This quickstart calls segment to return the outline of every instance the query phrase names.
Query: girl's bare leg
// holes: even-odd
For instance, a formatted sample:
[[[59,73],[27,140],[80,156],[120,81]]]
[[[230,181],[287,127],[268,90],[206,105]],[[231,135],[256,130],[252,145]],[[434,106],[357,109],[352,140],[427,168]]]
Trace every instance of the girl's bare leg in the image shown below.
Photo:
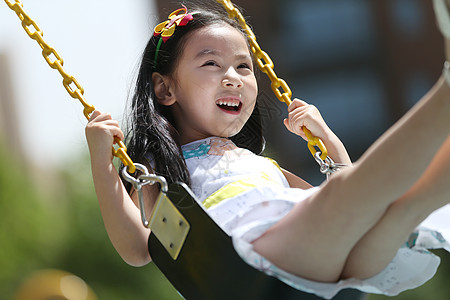
[[[352,277],[361,278],[368,278],[380,272],[392,259],[413,230],[434,210],[449,203],[450,201],[450,136],[449,136],[434,158],[432,162],[424,174],[414,186],[404,195],[392,204],[381,219],[355,246],[350,253],[346,262],[342,276],[344,278]]]
[[[254,249],[279,267],[297,275],[314,280],[332,282],[339,279],[349,255],[353,248],[370,229],[379,222],[393,202],[398,199],[410,189],[426,169],[439,148],[448,137],[450,125],[450,89],[441,78],[426,96],[409,112],[376,142],[354,166],[335,175],[311,198],[296,205],[289,214],[272,227],[262,236],[253,243]]]

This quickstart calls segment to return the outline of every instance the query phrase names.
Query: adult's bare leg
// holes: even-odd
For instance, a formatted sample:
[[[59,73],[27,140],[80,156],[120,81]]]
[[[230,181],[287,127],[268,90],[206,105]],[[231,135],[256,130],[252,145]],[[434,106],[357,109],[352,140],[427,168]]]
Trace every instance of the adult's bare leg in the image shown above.
[[[310,198],[296,205],[289,214],[272,227],[262,236],[253,243],[254,249],[282,269],[312,280],[332,282],[339,279],[344,268],[348,255],[358,242],[374,225],[378,223],[392,203],[408,191],[427,168],[439,148],[448,137],[450,125],[450,89],[441,78],[425,97],[410,111],[379,139],[374,144],[352,168],[342,171],[323,184],[322,188]]]

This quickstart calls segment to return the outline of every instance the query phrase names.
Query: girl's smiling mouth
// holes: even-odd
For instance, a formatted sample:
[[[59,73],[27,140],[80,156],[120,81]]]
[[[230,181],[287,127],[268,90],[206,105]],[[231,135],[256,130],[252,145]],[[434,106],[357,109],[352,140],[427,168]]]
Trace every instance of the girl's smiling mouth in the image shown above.
[[[223,111],[227,113],[234,114],[239,114],[240,111],[242,107],[242,103],[239,99],[235,98],[223,98],[216,100],[216,105]]]

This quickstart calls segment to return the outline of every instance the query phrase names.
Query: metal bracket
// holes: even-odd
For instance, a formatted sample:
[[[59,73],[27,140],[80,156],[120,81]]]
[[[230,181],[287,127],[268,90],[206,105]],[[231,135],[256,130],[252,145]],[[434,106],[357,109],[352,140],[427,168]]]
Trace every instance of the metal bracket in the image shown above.
[[[149,221],[149,227],[174,260],[176,260],[186,239],[187,236],[190,229],[190,224],[178,210],[166,194],[161,192],[156,203]]]
[[[123,168],[122,173],[125,179],[130,182],[138,193],[139,207],[141,215],[141,219],[143,224],[146,228],[150,228],[152,232],[158,239],[174,260],[176,260],[183,246],[190,229],[190,225],[186,218],[181,214],[166,194],[168,190],[166,181],[164,177],[153,174],[149,174],[147,168],[143,165],[139,164],[135,164],[137,170],[144,173],[136,178],[128,174],[127,167]],[[157,181],[161,186],[161,191],[155,203],[150,219],[147,219],[142,188],[145,184],[153,184]]]

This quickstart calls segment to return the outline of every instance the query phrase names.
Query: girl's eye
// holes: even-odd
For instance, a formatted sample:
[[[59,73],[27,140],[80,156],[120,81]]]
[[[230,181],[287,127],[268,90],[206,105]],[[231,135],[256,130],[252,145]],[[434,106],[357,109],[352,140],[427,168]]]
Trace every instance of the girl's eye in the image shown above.
[[[250,65],[246,63],[243,63],[239,65],[238,68],[244,68],[252,70],[251,66]]]
[[[205,62],[202,66],[217,66],[217,63],[214,61],[209,61]]]

